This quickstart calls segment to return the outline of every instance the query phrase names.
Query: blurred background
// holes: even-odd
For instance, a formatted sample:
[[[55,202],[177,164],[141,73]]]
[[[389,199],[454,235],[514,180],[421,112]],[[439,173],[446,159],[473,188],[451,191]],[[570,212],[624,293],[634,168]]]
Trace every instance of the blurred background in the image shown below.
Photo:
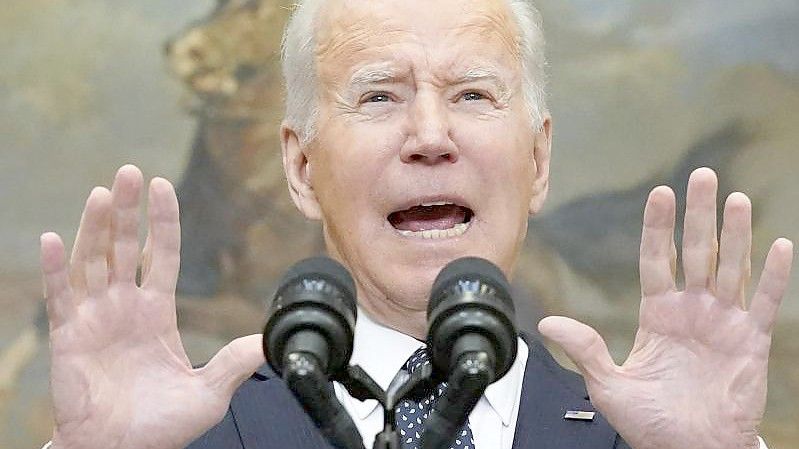
[[[276,0],[5,0],[0,13],[0,328],[0,448],[39,448],[50,436],[46,326],[42,320],[41,283],[38,273],[38,236],[49,229],[60,233],[71,246],[86,195],[94,185],[109,184],[117,167],[135,162],[149,176],[164,176],[177,184],[183,219],[183,263],[179,285],[179,321],[191,359],[200,364],[231,338],[261,330],[264,306],[279,275],[290,263],[323,250],[317,226],[302,219],[289,203],[281,169],[277,133],[282,104],[278,46],[290,3]],[[674,187],[682,199],[689,172],[705,164],[720,171],[722,195],[739,190],[753,197],[755,226],[753,264],[756,281],[769,244],[780,235],[799,241],[799,51],[799,3],[795,0],[732,1],[726,0],[539,0],[548,40],[551,105],[555,126],[552,190],[544,211],[530,222],[530,233],[515,284],[522,328],[533,329],[538,318],[549,313],[567,314],[595,325],[606,338],[619,364],[630,349],[636,326],[638,304],[637,253],[643,204],[650,187],[664,183]],[[795,272],[773,340],[766,419],[761,432],[772,449],[799,448],[799,269]]]

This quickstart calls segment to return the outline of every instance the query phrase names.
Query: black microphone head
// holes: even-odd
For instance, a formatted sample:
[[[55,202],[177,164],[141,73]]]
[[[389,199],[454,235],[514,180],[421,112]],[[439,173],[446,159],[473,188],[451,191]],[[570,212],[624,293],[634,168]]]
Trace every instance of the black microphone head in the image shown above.
[[[515,313],[514,305],[509,293],[511,291],[509,283],[506,277],[496,265],[485,259],[477,257],[463,257],[448,263],[440,272],[432,286],[430,300],[428,304],[428,314],[447,298],[445,292],[449,289],[463,287],[460,283],[471,281],[490,286],[495,290],[497,299],[503,302],[504,306],[510,308]]]
[[[434,281],[428,306],[428,345],[436,377],[443,380],[459,356],[459,352],[469,350],[471,339],[462,339],[467,335],[479,335],[489,342],[495,357],[494,363],[497,380],[510,369],[516,356],[517,348],[517,332],[515,324],[515,310],[510,292],[510,287],[506,277],[498,267],[485,259],[474,257],[459,258],[445,266]],[[476,347],[472,350],[480,350]]]
[[[281,279],[279,283],[278,291],[276,295],[280,295],[280,290],[295,284],[299,279],[323,279],[336,284],[343,293],[347,293],[341,297],[348,302],[346,306],[352,310],[356,310],[356,286],[354,281],[348,270],[340,263],[332,258],[321,256],[304,259],[291,266]]]
[[[339,263],[329,257],[315,257],[300,261],[291,267],[282,278],[269,308],[267,322],[264,329],[263,348],[267,361],[278,374],[282,374],[284,358],[288,351],[303,351],[313,354],[322,364],[326,375],[333,377],[347,367],[351,356],[355,324],[357,316],[356,286],[347,269]],[[315,334],[316,338],[290,339],[299,332]],[[288,348],[285,346],[290,340],[301,346]]]

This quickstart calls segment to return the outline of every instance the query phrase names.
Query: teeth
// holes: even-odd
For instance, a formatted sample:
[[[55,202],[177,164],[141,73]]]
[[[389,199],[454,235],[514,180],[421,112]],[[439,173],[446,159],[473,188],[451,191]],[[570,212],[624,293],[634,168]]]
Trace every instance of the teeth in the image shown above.
[[[443,201],[440,201],[436,202],[423,203],[420,205],[424,207],[437,206],[441,206],[450,204],[454,204],[449,202]]]
[[[398,231],[404,236],[411,237],[420,237],[424,239],[439,239],[455,237],[463,235],[471,223],[460,223],[451,228],[439,230],[439,229],[420,231],[412,231],[402,230]]]

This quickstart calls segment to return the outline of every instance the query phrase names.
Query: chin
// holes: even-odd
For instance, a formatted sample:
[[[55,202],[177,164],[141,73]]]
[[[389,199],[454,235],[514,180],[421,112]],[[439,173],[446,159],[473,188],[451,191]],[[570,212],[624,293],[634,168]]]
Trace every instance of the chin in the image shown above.
[[[390,290],[386,292],[387,296],[399,303],[414,309],[426,309],[432,286],[436,278],[444,267],[451,262],[462,257],[481,257],[493,261],[493,257],[472,246],[448,246],[439,244],[437,248],[426,248],[422,250],[415,248],[411,250],[406,249],[402,258],[395,259],[395,266],[386,271],[390,274],[386,284]]]

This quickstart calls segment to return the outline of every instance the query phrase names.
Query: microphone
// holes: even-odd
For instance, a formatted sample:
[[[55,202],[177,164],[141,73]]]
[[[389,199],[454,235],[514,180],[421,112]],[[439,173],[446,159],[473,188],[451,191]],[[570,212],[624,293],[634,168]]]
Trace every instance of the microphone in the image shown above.
[[[428,331],[427,342],[436,381],[447,381],[449,385],[445,393],[437,402],[426,423],[421,442],[421,449],[444,449],[449,447],[488,385],[505,375],[510,369],[515,359],[517,350],[517,331],[515,325],[515,311],[510,293],[509,283],[502,272],[492,263],[481,258],[469,257],[455,260],[444,267],[434,282],[428,306]]]
[[[269,310],[263,338],[263,349],[266,359],[274,371],[282,377],[294,395],[317,426],[333,445],[342,449],[364,449],[363,440],[351,418],[336,398],[331,381],[346,376],[349,361],[352,354],[354,327],[357,315],[354,281],[346,269],[336,261],[325,257],[304,259],[291,267],[281,280]]]

